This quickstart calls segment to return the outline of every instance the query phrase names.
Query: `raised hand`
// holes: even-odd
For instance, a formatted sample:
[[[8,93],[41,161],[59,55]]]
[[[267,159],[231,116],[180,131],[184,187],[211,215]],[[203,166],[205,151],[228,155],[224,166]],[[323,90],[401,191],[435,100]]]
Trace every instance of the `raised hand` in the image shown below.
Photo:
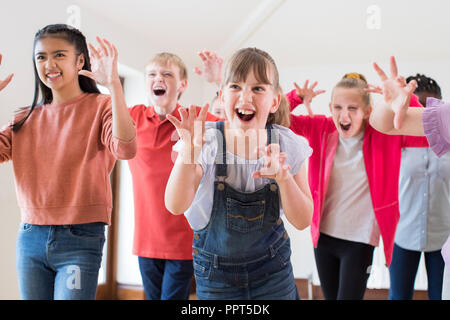
[[[295,85],[297,95],[302,99],[305,106],[310,117],[311,117],[315,116],[311,108],[311,103],[313,99],[314,98],[318,95],[322,94],[327,91],[325,90],[314,90],[318,83],[316,80],[311,86],[308,86],[310,80],[306,80],[302,89],[295,81],[294,83],[294,87]]]
[[[192,105],[188,108],[180,108],[179,111],[181,119],[180,121],[174,116],[169,114],[165,116],[175,127],[180,138],[184,143],[184,147],[185,147],[183,156],[185,163],[197,163],[197,160],[204,143],[205,123],[209,105],[207,104],[202,107],[197,116],[197,107]]]
[[[7,76],[4,80],[0,80],[0,91],[4,89],[10,82],[12,79],[14,74],[11,74]],[[0,56],[0,64],[1,66],[2,57],[1,53]]]
[[[196,66],[194,69],[195,73],[203,77],[206,81],[210,83],[214,83],[219,86],[222,80],[222,69],[223,59],[221,58],[214,52],[206,51],[199,52],[198,54],[201,59],[203,63],[203,70]]]
[[[411,96],[417,87],[416,80],[410,81],[407,85],[404,77],[398,76],[398,68],[394,57],[390,57],[390,77],[388,78],[384,71],[375,63],[373,63],[373,67],[379,76],[382,82],[382,90],[385,103],[391,108],[394,113],[394,128],[398,130],[400,129],[405,118],[409,105]]]
[[[368,84],[368,88],[364,90],[364,91],[372,93],[381,94],[383,94],[383,90],[382,87],[376,85],[370,84]]]
[[[120,81],[117,64],[118,57],[118,53],[116,47],[107,40],[96,37],[100,47],[96,48],[90,43],[88,43],[91,62],[91,67],[92,71],[82,70],[78,73],[88,77],[96,81],[96,82],[109,88],[115,82]]]
[[[289,165],[285,164],[286,160],[286,153],[280,151],[280,146],[277,144],[270,144],[264,148],[264,167],[260,170],[253,173],[253,178],[267,178],[274,179],[278,182],[288,179],[291,175],[289,171],[290,167]]]

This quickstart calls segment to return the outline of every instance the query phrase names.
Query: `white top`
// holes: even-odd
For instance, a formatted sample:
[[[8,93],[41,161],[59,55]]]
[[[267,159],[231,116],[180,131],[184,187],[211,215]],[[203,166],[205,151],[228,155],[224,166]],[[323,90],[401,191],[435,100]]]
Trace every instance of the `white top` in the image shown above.
[[[203,176],[191,206],[184,214],[193,230],[200,230],[207,226],[210,219],[213,205],[214,186],[215,176],[215,165],[214,163],[217,152],[218,145],[216,137],[216,127],[215,122],[205,122],[205,143],[199,157],[199,163],[203,169]],[[254,192],[274,180],[263,178],[253,178],[251,174],[264,167],[264,159],[260,158],[256,160],[247,160],[237,156],[227,151],[226,158],[228,176],[225,180],[225,182],[240,192]],[[290,172],[293,176],[298,173],[304,161],[312,154],[312,150],[309,145],[306,139],[297,135],[287,128],[277,125],[273,125],[273,130],[279,130],[280,149],[287,154],[286,164],[290,165]],[[181,150],[183,141],[179,140],[172,149],[177,152]]]
[[[363,145],[364,131],[357,136],[345,139],[340,138],[330,175],[328,187],[325,199],[323,215],[320,226],[320,232],[336,238],[369,244],[378,247],[380,232],[373,209],[363,155]]]

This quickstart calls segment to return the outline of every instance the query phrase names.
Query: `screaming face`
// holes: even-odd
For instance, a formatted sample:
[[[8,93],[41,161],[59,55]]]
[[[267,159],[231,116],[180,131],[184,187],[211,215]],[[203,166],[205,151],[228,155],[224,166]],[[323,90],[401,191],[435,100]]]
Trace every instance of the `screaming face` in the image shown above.
[[[332,114],[333,120],[341,138],[348,138],[356,136],[365,128],[365,125],[370,115],[371,107],[366,105],[359,89],[355,88],[335,88],[330,106],[330,110]]]

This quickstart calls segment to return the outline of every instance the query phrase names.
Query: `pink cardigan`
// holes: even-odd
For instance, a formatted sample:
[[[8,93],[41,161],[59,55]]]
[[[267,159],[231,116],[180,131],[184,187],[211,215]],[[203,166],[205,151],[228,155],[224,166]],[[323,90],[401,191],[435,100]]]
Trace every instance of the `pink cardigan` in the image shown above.
[[[383,241],[386,263],[389,267],[391,262],[396,228],[399,218],[398,185],[401,157],[401,149],[405,147],[428,147],[428,143],[425,137],[395,136],[385,135],[375,130],[367,123],[364,134],[363,151],[365,165],[373,207]],[[294,132],[307,138],[314,151],[309,162],[309,181],[314,203],[314,210],[311,227],[311,232],[314,246],[316,248],[320,232],[320,221],[323,213],[324,197],[325,197],[336,150],[339,142],[339,135],[332,118],[321,115],[310,116],[297,116],[291,114],[291,123],[290,127]],[[302,102],[294,90],[286,95],[291,105],[291,110]],[[412,96],[410,106],[421,106],[416,96]]]

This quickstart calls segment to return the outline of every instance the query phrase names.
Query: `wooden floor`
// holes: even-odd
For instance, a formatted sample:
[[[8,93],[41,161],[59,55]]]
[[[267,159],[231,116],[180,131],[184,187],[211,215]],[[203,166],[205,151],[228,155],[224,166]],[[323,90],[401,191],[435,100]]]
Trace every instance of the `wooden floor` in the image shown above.
[[[323,294],[320,286],[313,285],[309,279],[295,279],[300,296],[302,300],[323,300]],[[119,284],[117,290],[117,300],[145,300],[145,295],[142,286],[123,285]],[[387,300],[388,296],[388,289],[367,289],[363,300]],[[413,299],[416,300],[428,300],[427,291],[415,291]],[[195,293],[195,286],[193,283],[189,300],[197,300]]]

